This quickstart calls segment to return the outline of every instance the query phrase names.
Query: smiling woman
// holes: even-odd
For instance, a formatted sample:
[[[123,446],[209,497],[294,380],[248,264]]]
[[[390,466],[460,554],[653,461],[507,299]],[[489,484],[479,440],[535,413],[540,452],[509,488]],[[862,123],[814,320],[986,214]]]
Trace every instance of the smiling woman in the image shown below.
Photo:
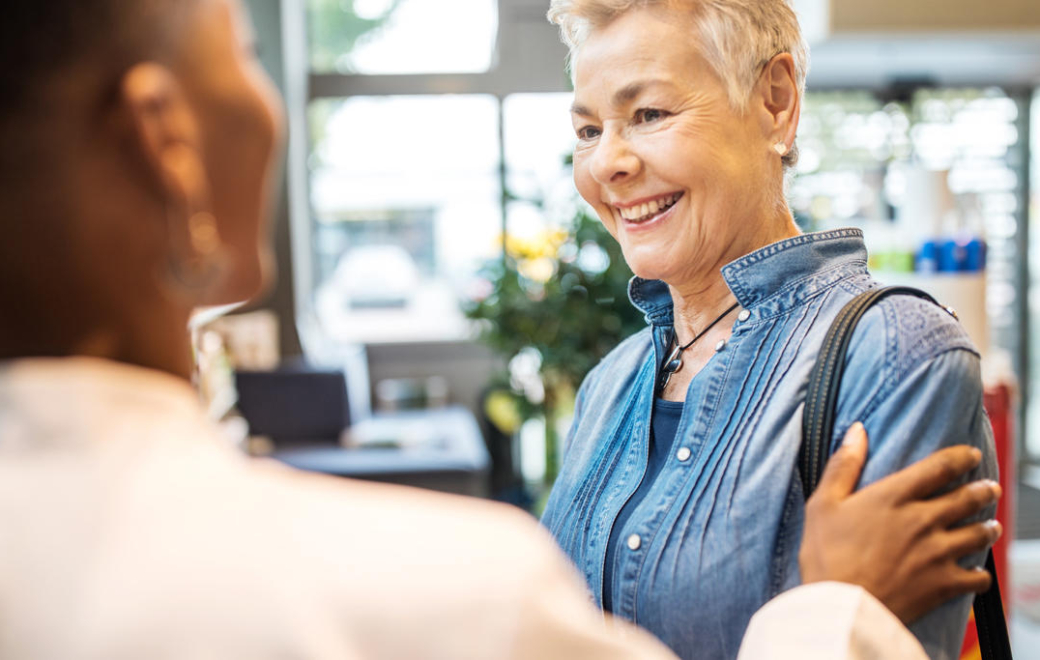
[[[622,246],[630,266],[642,277],[666,281],[687,289],[714,285],[697,293],[730,299],[716,273],[722,265],[756,248],[798,234],[783,200],[782,164],[773,147],[793,143],[801,99],[794,58],[788,53],[772,59],[757,86],[762,103],[737,113],[724,84],[698,47],[661,48],[661,44],[685,44],[694,24],[694,15],[673,16],[669,10],[652,9],[629,12],[588,35],[573,61],[576,91],[573,118],[579,141],[575,151],[575,179],[579,192],[595,209]]]
[[[861,232],[851,229],[802,235],[784,198],[784,171],[792,164],[808,57],[794,14],[784,0],[555,0],[550,13],[570,47],[575,90],[572,119],[578,142],[573,155],[576,188],[620,245],[634,274],[629,296],[651,326],[620,345],[591,372],[582,387],[560,477],[550,497],[543,521],[578,565],[603,608],[650,629],[682,657],[733,657],[751,614],[768,599],[800,582],[796,558],[805,505],[795,467],[806,383],[826,331],[842,306],[858,293],[877,286],[868,273]],[[877,480],[942,445],[967,442],[986,453],[979,474],[995,475],[991,431],[982,408],[978,353],[953,319],[916,298],[892,297],[867,314],[855,334],[839,402],[835,441],[857,420],[868,426],[872,450],[864,481]],[[918,621],[913,629],[932,657],[956,657],[970,604],[963,598]]]

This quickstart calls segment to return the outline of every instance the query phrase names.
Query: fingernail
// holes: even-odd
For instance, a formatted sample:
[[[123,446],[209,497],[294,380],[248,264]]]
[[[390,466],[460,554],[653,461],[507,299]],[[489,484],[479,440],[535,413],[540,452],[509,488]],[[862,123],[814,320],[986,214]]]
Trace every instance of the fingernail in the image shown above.
[[[843,445],[849,445],[861,442],[865,434],[865,429],[862,423],[856,421],[850,428],[843,441]]]
[[[972,447],[970,453],[976,464],[980,463],[982,458],[982,453],[980,449]]]
[[[999,483],[993,480],[988,479],[984,481],[991,490],[997,500],[1001,497],[1002,493],[1002,488]]]
[[[1003,528],[999,521],[992,519],[994,520],[989,520],[984,523],[985,526],[990,533],[991,537],[994,542],[999,539],[1003,532]]]
[[[980,480],[972,483],[971,488],[979,492],[985,492],[989,497],[989,501],[995,501],[1001,497],[1002,489],[996,481],[988,480]]]

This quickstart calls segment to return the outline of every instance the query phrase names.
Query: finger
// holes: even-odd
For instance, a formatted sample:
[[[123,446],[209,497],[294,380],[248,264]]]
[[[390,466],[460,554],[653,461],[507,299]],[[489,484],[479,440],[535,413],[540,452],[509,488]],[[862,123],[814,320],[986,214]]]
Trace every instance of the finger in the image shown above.
[[[924,615],[950,600],[972,593],[984,593],[989,590],[993,579],[985,569],[979,568],[965,569],[953,562],[917,579],[914,584],[919,593],[910,594],[910,602],[897,614],[904,623],[909,626]]]
[[[890,609],[908,626],[937,607],[952,599],[971,593],[984,593],[990,588],[992,579],[989,573],[983,568],[966,569],[949,560],[945,565],[937,566],[920,574],[901,592],[899,600],[893,602]]]
[[[992,582],[992,576],[983,568],[965,569],[955,564],[947,581],[946,600],[970,593],[983,593],[989,590]]]
[[[964,520],[980,512],[997,501],[1002,493],[1001,487],[995,482],[988,480],[980,480],[962,486],[950,492],[925,503],[928,516],[934,517],[934,524],[945,528]]]
[[[999,538],[1003,532],[1002,526],[995,519],[985,522],[973,524],[950,531],[944,536],[942,543],[946,546],[945,553],[950,559],[957,560],[966,556],[984,551],[993,545]]]
[[[897,501],[906,501],[924,499],[944,487],[950,485],[981,462],[981,452],[976,448],[962,445],[942,449],[900,471],[881,480],[865,489],[864,492],[870,490],[883,492],[894,496]]]
[[[857,422],[847,432],[840,447],[828,461],[813,498],[840,500],[846,498],[854,491],[867,456],[868,439],[865,429],[861,423]]]

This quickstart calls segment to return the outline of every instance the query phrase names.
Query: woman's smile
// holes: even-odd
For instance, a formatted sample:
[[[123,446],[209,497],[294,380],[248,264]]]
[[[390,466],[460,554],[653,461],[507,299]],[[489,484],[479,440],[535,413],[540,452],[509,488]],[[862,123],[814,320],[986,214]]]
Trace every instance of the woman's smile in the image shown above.
[[[673,215],[673,210],[685,194],[681,192],[675,192],[645,200],[638,200],[632,203],[611,205],[617,228],[630,232],[648,231],[660,225]]]

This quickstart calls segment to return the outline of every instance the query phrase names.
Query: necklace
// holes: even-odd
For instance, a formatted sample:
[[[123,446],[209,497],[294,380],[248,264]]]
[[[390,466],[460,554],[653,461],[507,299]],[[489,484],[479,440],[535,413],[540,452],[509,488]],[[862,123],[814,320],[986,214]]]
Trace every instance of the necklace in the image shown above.
[[[676,345],[666,360],[661,373],[659,387],[659,392],[663,392],[673,374],[681,370],[683,365],[682,356],[683,352],[691,346],[739,306],[739,303],[734,303],[700,332],[695,335],[691,340],[684,345],[678,345],[675,330],[673,325],[672,335],[669,345],[674,342]]]

